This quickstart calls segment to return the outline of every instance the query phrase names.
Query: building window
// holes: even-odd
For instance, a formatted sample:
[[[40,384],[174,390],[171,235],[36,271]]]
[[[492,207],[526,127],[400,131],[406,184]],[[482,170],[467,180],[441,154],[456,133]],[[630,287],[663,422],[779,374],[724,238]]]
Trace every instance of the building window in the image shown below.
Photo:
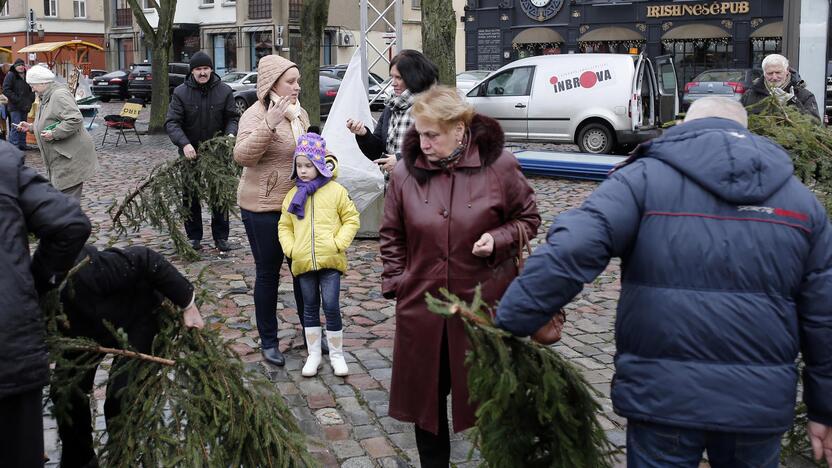
[[[0,9],[0,17],[5,16],[9,16],[9,3],[8,0],[2,9]]]
[[[770,38],[756,38],[752,39],[752,56],[751,65],[755,68],[761,68],[764,57],[771,54],[780,54],[782,50],[782,38],[776,37],[772,37]]]
[[[271,18],[272,13],[271,10],[272,4],[271,0],[249,0],[249,19],[266,19]]]
[[[237,70],[237,59],[236,55],[237,45],[237,37],[235,33],[229,33],[225,34],[218,34],[214,35],[212,40],[215,69],[218,75],[223,76],[226,74]]]
[[[717,39],[703,39],[667,41],[663,42],[663,54],[673,55],[673,59],[679,79],[679,83],[683,86],[703,71],[714,68],[731,68],[734,62],[733,57],[733,43],[719,38]]]
[[[207,6],[213,6],[214,4],[214,0],[202,0],[201,3],[202,5]]]
[[[303,5],[303,0],[289,0],[289,22],[299,22],[302,11]]]
[[[421,0],[411,0],[411,5],[412,9],[421,9]]]
[[[303,44],[302,37],[298,31],[291,31],[289,35],[290,59],[292,61],[295,63],[300,63],[301,56]]]
[[[250,36],[251,64],[252,70],[256,70],[259,63],[260,58],[269,55],[273,53],[273,43],[272,32],[253,32]]]
[[[74,18],[86,18],[86,0],[73,0],[73,10]]]
[[[57,0],[44,0],[44,16],[49,17],[57,17]]]

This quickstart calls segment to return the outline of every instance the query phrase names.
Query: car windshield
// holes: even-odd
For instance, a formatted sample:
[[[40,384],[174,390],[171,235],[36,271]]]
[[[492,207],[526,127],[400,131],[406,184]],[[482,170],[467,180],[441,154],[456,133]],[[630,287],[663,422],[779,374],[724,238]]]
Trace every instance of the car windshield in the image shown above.
[[[472,81],[478,81],[488,76],[490,72],[486,71],[467,71],[457,75],[457,80]]]
[[[246,76],[246,74],[242,73],[229,73],[224,76],[221,79],[222,82],[230,83],[231,82],[235,82],[240,80]]]
[[[696,82],[741,82],[744,80],[745,72],[741,70],[713,70],[711,71],[707,71],[702,73],[692,80]]]

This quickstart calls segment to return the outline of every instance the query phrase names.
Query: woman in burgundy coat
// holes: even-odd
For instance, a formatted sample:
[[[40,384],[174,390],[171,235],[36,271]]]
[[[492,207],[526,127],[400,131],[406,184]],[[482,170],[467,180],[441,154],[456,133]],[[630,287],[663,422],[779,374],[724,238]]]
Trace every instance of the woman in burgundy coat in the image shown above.
[[[446,288],[463,299],[470,300],[477,285],[481,283],[484,300],[496,302],[517,274],[518,225],[533,239],[540,223],[533,191],[512,154],[503,149],[504,133],[495,119],[477,115],[452,87],[437,86],[421,94],[414,103],[412,113],[415,123],[407,132],[403,146],[403,164],[395,165],[387,191],[383,220],[380,232],[382,261],[384,265],[382,291],[385,297],[397,299],[395,340],[389,414],[398,420],[415,423],[417,445],[423,467],[448,467],[450,452],[446,397],[451,392],[454,429],[457,433],[474,425],[475,407],[469,401],[464,356],[469,347],[461,319],[445,319],[428,311],[424,299],[425,293],[437,295],[440,288]]]

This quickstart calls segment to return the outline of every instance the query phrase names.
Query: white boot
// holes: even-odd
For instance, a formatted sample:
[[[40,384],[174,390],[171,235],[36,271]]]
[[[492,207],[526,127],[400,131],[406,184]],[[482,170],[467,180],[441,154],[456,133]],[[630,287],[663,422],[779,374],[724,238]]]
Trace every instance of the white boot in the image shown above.
[[[305,377],[311,377],[316,375],[321,362],[322,355],[321,350],[321,339],[322,329],[319,325],[318,327],[305,327],[304,331],[307,343],[308,356],[302,370],[302,375]]]
[[[330,352],[329,355],[331,364],[333,369],[334,375],[339,376],[344,376],[348,375],[348,369],[343,352],[343,330],[336,331],[328,331],[326,337]]]

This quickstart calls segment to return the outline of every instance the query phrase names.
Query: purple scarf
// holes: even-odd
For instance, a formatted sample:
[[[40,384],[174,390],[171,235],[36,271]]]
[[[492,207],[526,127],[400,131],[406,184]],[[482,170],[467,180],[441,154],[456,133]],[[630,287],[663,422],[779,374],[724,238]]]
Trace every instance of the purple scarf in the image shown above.
[[[288,211],[302,220],[305,216],[305,204],[308,196],[311,195],[321,187],[330,181],[331,178],[325,177],[319,174],[315,179],[307,182],[303,181],[299,178],[296,179],[296,184],[297,190],[289,206]]]

